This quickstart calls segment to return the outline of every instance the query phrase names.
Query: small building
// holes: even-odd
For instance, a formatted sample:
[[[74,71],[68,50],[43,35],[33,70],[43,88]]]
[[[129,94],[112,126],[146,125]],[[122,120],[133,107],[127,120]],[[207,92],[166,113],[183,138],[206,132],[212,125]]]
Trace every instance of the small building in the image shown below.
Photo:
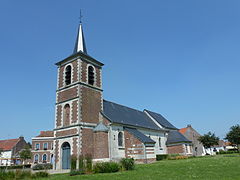
[[[186,156],[191,156],[193,155],[192,146],[192,142],[184,136],[177,130],[173,130],[169,132],[167,142],[167,146],[168,154],[178,154]]]
[[[178,131],[182,134],[188,139],[192,142],[193,154],[193,156],[203,156],[205,154],[203,145],[202,144],[199,140],[198,140],[201,135],[193,128],[192,127],[191,125],[187,125],[187,127],[183,128],[182,128]]]
[[[21,136],[20,138],[14,139],[0,140],[0,151],[1,149],[0,158],[0,166],[8,166],[13,165],[22,164],[22,162],[19,155],[20,151],[26,148],[28,145],[24,139],[25,138]]]
[[[54,158],[53,151],[53,140],[54,136],[53,131],[41,131],[39,135],[33,138],[32,139],[32,160],[33,164],[44,163],[53,163]]]

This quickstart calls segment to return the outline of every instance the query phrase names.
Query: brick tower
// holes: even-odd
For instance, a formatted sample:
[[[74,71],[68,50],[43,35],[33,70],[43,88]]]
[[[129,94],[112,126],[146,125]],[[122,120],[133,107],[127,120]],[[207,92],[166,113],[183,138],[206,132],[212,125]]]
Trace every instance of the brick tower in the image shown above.
[[[55,117],[54,142],[54,147],[55,163],[54,165],[55,169],[70,169],[70,155],[77,155],[75,156],[90,154],[94,157],[94,143],[96,140],[94,129],[101,120],[101,111],[103,110],[102,93],[102,80],[101,73],[103,64],[95,59],[88,55],[83,34],[82,24],[80,22],[76,42],[73,54],[57,63],[56,63],[58,70],[58,77],[56,94]]]

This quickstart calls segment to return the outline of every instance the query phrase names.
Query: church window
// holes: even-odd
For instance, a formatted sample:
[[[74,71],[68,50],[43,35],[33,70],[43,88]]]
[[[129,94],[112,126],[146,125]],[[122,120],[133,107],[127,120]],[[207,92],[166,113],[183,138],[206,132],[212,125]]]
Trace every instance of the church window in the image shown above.
[[[34,161],[37,162],[38,162],[39,158],[39,155],[37,153],[34,157]]]
[[[47,155],[45,154],[43,154],[42,159],[43,162],[46,162],[47,160]]]
[[[72,67],[69,65],[68,65],[65,70],[65,84],[67,85],[71,84],[71,79]]]
[[[89,66],[88,69],[88,84],[93,85],[94,85],[94,77],[95,75],[93,66]]]
[[[120,132],[118,134],[118,146],[122,147],[123,145],[123,134],[124,133]]]
[[[71,105],[67,104],[64,106],[63,117],[63,124],[64,126],[68,126],[70,123],[70,106]]]

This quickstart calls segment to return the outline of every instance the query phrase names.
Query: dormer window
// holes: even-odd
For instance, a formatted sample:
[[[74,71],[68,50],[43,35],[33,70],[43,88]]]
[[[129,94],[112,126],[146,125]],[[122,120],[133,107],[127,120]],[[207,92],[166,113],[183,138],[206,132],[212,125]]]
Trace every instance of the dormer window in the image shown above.
[[[72,67],[69,65],[68,65],[65,70],[65,84],[67,85],[71,84],[71,79]]]
[[[95,75],[93,66],[89,66],[88,69],[88,84],[93,85],[94,85],[94,77]]]

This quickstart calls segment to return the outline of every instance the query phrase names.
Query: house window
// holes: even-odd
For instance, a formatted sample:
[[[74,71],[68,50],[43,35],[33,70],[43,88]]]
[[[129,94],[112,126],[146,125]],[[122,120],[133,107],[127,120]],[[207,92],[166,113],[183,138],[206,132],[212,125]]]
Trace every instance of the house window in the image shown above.
[[[159,144],[159,145],[160,150],[162,145],[161,144],[161,139],[160,136],[158,140]]]
[[[48,143],[44,143],[43,148],[44,146],[44,150],[47,150],[48,148]]]
[[[35,145],[35,149],[38,150],[40,149],[40,144],[38,143]]]
[[[71,84],[71,77],[72,67],[69,65],[68,65],[65,70],[65,84],[67,85]]]
[[[120,132],[118,134],[118,146],[122,147],[123,145],[123,134],[124,133]]]
[[[43,162],[46,162],[47,160],[47,155],[45,153],[42,157]]]
[[[70,123],[70,106],[71,105],[67,104],[64,106],[63,119],[63,124],[64,126],[68,126]]]
[[[94,70],[93,66],[89,66],[88,69],[88,84],[93,85],[94,85]]]
[[[37,153],[34,157],[34,162],[38,162],[39,160],[39,155]]]

